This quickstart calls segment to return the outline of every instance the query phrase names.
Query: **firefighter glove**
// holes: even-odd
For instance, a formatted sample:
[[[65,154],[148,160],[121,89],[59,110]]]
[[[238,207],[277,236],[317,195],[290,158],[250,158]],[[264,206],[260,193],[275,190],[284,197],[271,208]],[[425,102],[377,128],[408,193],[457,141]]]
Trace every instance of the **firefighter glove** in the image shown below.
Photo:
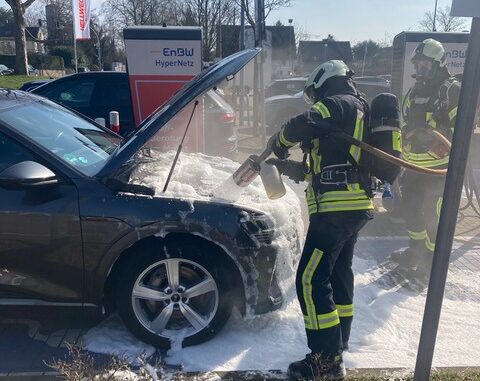
[[[272,158],[266,161],[267,164],[275,165],[280,173],[288,177],[292,180],[298,183],[305,180],[305,168],[303,163],[292,160],[283,160]]]

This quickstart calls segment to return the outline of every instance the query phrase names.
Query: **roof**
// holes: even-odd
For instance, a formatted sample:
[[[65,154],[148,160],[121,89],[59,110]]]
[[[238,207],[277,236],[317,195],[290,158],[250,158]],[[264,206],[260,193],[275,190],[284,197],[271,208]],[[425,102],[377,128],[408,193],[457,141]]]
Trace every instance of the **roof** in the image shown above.
[[[287,60],[296,54],[295,41],[295,34],[293,26],[266,26],[267,33],[271,31],[272,39],[272,59]],[[240,37],[241,27],[238,25],[222,25],[220,30],[221,32],[221,56],[226,57],[240,50]],[[251,26],[246,26],[244,30],[251,30]]]
[[[301,61],[306,62],[316,62],[321,63],[329,60],[336,59],[342,60],[347,63],[353,61],[352,49],[349,41],[339,41],[327,39],[319,41],[300,41],[299,44],[298,54]]]
[[[14,38],[15,36],[15,31],[14,24],[8,23],[7,24],[0,26],[0,38]],[[35,38],[38,38],[38,36],[40,29],[39,27],[27,27],[26,30],[26,36],[27,40],[31,40]]]

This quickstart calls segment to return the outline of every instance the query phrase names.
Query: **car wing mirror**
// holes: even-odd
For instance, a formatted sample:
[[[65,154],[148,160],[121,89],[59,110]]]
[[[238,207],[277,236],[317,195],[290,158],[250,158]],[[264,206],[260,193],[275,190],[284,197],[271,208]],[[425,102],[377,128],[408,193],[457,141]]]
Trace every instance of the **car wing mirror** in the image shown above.
[[[22,190],[32,188],[51,186],[59,183],[59,181],[57,176],[48,168],[34,161],[23,161],[7,168],[0,172],[0,186],[8,190]]]

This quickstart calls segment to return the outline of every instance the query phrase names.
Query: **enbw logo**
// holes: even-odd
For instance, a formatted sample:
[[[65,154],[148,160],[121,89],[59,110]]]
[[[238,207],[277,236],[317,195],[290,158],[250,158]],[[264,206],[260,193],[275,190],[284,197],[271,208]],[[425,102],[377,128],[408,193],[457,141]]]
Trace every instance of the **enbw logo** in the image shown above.
[[[189,57],[193,56],[194,52],[194,48],[189,48],[191,49],[185,48],[164,48],[163,51],[163,56],[170,57]]]

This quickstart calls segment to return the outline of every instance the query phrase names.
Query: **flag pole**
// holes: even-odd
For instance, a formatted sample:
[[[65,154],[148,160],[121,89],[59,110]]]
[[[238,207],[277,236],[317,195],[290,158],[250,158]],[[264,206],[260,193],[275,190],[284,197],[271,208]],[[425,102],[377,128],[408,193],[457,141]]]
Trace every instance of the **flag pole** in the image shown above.
[[[76,36],[77,29],[77,25],[76,25],[78,21],[77,18],[78,17],[75,4],[75,0],[72,0],[72,5],[73,21],[72,25],[73,29],[73,39],[74,53],[75,69],[75,73],[78,73],[78,67],[77,48],[77,34]]]
[[[75,69],[75,73],[78,73],[78,67],[77,50],[77,46],[76,39],[75,34],[73,39],[74,41],[74,53]]]

